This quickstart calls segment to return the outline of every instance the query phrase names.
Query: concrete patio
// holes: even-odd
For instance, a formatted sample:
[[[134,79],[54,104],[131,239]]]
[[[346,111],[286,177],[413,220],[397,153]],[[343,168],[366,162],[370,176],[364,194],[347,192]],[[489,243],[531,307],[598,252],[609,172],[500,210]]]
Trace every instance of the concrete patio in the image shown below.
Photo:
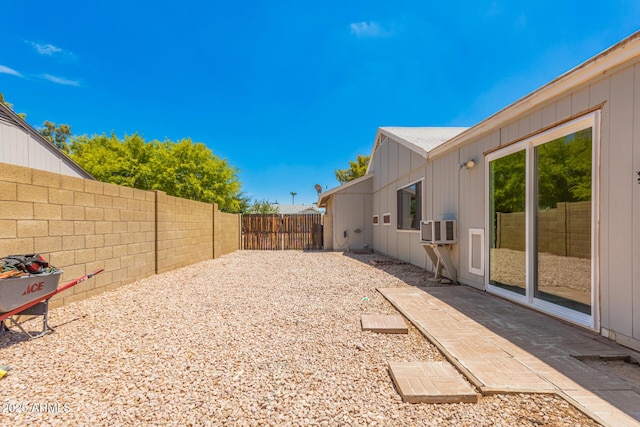
[[[500,393],[556,393],[603,425],[615,426],[640,425],[640,367],[635,362],[640,361],[640,354],[588,331],[465,286],[425,288],[378,288],[379,292],[386,298],[434,344],[441,350],[447,359],[485,395]]]

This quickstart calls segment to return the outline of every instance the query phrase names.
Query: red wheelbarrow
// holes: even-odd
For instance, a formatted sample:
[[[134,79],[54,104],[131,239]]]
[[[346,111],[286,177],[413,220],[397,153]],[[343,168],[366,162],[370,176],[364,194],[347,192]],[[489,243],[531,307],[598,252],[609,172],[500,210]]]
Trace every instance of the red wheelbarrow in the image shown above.
[[[48,324],[48,304],[51,297],[101,273],[105,269],[100,269],[58,287],[59,280],[63,271],[59,270],[53,273],[37,275],[31,275],[27,277],[10,278],[0,280],[0,333],[7,331],[6,321],[17,327],[30,338],[38,338],[54,330]],[[16,321],[13,317],[22,315],[33,316],[43,316],[43,326],[42,331],[34,335],[25,330],[20,322]]]

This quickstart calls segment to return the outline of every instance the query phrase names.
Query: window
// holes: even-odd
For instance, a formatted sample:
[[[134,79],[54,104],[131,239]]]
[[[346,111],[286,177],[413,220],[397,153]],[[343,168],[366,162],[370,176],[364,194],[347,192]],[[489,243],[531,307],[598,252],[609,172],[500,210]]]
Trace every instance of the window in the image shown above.
[[[404,230],[419,230],[420,226],[422,198],[421,182],[419,181],[397,191],[398,221],[397,228]]]
[[[383,224],[385,225],[389,225],[391,222],[391,214],[389,213],[383,215]]]
[[[373,218],[373,225],[378,225],[379,223],[379,217],[378,215],[374,215]]]

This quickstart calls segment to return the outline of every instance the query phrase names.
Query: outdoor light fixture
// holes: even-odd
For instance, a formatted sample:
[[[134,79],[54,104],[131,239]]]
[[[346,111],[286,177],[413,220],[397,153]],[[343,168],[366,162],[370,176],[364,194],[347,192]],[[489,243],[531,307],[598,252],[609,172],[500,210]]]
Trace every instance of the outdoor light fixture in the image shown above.
[[[469,160],[463,163],[458,163],[457,165],[461,170],[464,166],[464,168],[469,169],[473,168],[475,165],[475,161],[472,159]]]

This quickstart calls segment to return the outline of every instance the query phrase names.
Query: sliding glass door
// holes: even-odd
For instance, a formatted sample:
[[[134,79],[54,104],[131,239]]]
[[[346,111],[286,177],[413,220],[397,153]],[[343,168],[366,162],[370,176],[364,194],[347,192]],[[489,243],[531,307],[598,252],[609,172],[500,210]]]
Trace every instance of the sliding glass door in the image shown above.
[[[526,154],[524,150],[520,150],[501,157],[489,163],[490,210],[491,232],[490,236],[491,246],[489,256],[490,263],[489,272],[489,283],[520,295],[526,294],[526,199]]]
[[[489,241],[488,246],[488,290],[495,293],[594,329],[597,321],[594,306],[597,300],[597,287],[595,258],[597,239],[594,203],[597,188],[594,184],[594,166],[597,162],[597,135],[598,113],[593,113],[487,155]]]
[[[592,127],[553,140],[535,147],[534,170],[536,175],[535,248],[534,260],[535,264],[534,297],[572,310],[591,315],[591,254],[592,228],[591,213],[592,191]]]

